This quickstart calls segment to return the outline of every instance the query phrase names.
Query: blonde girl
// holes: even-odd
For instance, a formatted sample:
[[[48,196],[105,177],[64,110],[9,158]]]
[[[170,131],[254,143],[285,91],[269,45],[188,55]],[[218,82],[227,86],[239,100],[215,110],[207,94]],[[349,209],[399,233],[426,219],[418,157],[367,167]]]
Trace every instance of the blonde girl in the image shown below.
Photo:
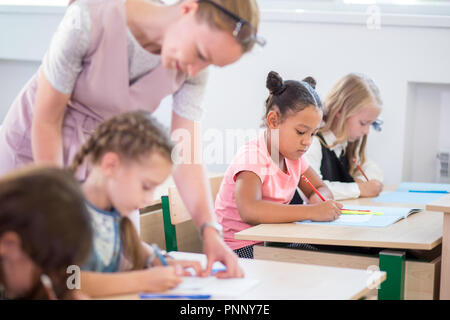
[[[378,196],[382,189],[383,174],[377,165],[366,157],[366,149],[367,139],[371,125],[380,130],[378,118],[381,111],[382,102],[380,96],[379,90],[372,79],[364,75],[351,73],[337,81],[324,100],[324,124],[314,139],[308,152],[305,156],[309,163],[320,175],[337,200],[349,198],[368,197]],[[357,166],[361,166],[362,172]]]

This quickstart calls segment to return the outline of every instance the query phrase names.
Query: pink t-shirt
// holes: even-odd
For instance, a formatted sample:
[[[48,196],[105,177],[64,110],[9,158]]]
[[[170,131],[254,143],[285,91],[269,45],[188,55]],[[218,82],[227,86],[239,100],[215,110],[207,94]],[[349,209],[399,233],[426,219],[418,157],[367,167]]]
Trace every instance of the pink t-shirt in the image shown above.
[[[262,183],[262,200],[265,200],[279,203],[288,204],[291,200],[299,183],[300,177],[308,168],[308,164],[304,158],[294,161],[285,159],[288,174],[284,173],[272,159],[268,151],[265,139],[264,132],[262,132],[257,139],[250,141],[241,148],[236,155],[225,173],[215,204],[215,210],[219,223],[223,226],[224,240],[232,250],[259,243],[256,241],[237,240],[233,238],[235,233],[251,227],[252,226],[242,221],[238,211],[235,199],[235,192],[236,178],[238,173],[244,171],[250,171],[256,174],[260,179]]]

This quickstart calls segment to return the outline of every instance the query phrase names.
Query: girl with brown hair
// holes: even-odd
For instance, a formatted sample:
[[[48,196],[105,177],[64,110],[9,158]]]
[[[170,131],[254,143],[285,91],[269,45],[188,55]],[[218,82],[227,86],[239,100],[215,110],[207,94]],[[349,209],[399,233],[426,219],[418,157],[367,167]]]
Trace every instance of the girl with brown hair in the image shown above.
[[[68,299],[81,297],[78,290],[69,290],[68,282],[70,273],[68,268],[84,263],[91,250],[92,236],[89,213],[86,208],[84,198],[77,182],[69,172],[57,168],[36,166],[31,166],[14,172],[0,179],[0,298],[11,299]],[[53,286],[49,294],[40,278],[46,279]]]

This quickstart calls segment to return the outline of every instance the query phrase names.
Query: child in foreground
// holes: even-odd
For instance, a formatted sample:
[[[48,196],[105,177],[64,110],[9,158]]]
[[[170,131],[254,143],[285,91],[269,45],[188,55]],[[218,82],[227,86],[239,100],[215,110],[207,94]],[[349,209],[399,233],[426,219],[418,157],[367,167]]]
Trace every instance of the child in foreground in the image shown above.
[[[30,166],[12,172],[0,180],[0,299],[73,299],[86,298],[77,289],[77,278],[72,280],[68,278],[79,276],[79,267],[88,257],[91,250],[92,234],[89,215],[78,183],[69,172],[57,168]]]
[[[94,234],[94,250],[88,262],[83,268],[81,284],[83,291],[93,297],[142,292],[161,292],[177,286],[182,280],[181,276],[191,274],[182,268],[192,267],[198,275],[201,270],[200,264],[196,262],[168,259],[170,266],[163,266],[153,250],[143,245],[132,222],[127,216],[152,202],[154,189],[168,177],[172,169],[171,153],[173,144],[163,129],[146,111],[128,112],[111,118],[100,125],[75,157],[71,169],[74,173],[83,162],[87,161],[90,168],[87,178],[81,185],[87,201],[87,206],[91,215]]]

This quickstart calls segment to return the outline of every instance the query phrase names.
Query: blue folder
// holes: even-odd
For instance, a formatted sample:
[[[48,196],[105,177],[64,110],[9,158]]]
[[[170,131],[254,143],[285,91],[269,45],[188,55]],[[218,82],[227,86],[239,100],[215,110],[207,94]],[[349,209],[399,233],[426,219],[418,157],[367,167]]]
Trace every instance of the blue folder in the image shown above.
[[[397,188],[397,191],[411,192],[436,193],[450,193],[450,184],[429,183],[411,182],[401,182]]]
[[[450,184],[427,183],[409,182],[401,182],[396,191],[390,192],[383,192],[377,197],[370,201],[377,202],[393,202],[413,204],[427,204],[434,201],[447,194],[450,193]]]

